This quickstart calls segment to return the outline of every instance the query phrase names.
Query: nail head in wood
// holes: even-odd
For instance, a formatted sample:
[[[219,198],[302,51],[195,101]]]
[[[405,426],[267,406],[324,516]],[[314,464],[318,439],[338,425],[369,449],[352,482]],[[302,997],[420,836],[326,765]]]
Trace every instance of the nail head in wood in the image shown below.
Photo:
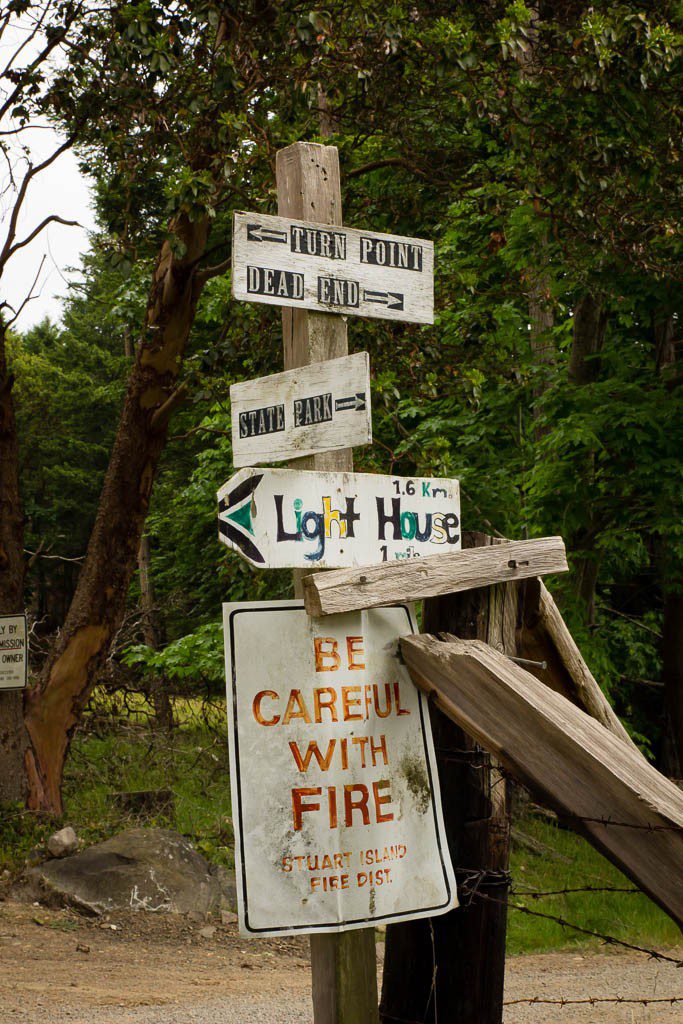
[[[548,537],[533,540],[517,541],[410,559],[389,561],[363,567],[363,573],[359,576],[357,568],[334,570],[324,574],[306,575],[303,580],[305,606],[310,616],[317,616],[343,612],[438,596],[510,581],[510,567],[513,563],[517,568],[515,580],[568,570],[564,543],[561,537]]]

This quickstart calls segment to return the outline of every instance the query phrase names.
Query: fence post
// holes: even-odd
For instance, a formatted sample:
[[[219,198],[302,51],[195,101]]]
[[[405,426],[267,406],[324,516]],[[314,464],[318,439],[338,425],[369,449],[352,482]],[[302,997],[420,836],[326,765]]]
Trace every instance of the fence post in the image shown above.
[[[375,1024],[378,1020],[378,1002],[374,927],[337,934],[315,934],[310,937],[314,1016],[315,1024]],[[342,221],[341,185],[337,147],[309,143],[296,143],[276,153],[276,172],[279,216],[339,225]],[[288,369],[347,355],[348,349],[346,318],[340,315],[312,312],[282,307],[284,368]],[[292,460],[289,466],[322,471],[353,471],[352,449],[344,449]],[[301,596],[301,571],[294,571],[295,594]]]
[[[380,1014],[383,1024],[390,1024],[407,1019],[432,1024],[451,1022],[459,1024],[502,1024],[505,961],[507,872],[509,863],[509,811],[506,779],[491,760],[468,736],[437,710],[432,711],[432,724],[439,774],[445,827],[460,892],[460,907],[441,917],[388,926]],[[424,604],[423,631],[435,634],[450,632],[461,638],[484,640],[497,650],[514,655],[517,612],[517,584],[501,584],[427,600]],[[480,546],[496,542],[482,534],[464,534],[463,547]],[[477,887],[503,903],[472,899],[466,892]]]

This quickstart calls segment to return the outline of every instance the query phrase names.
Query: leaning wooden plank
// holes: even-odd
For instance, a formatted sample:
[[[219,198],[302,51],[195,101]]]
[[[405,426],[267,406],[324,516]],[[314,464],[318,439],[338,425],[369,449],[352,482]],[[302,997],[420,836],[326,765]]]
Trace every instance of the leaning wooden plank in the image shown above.
[[[304,599],[308,614],[317,616],[386,605],[407,600],[419,600],[502,582],[509,582],[550,573],[566,571],[568,567],[563,540],[559,536],[531,540],[507,542],[493,546],[384,562],[355,569],[332,571],[323,575],[311,575],[304,578]]]
[[[532,674],[554,690],[563,694],[593,717],[643,757],[624,727],[588,667],[551,594],[540,579],[526,584],[521,628],[518,633],[519,653],[526,658],[545,663],[546,668],[531,669]]]
[[[437,706],[507,767],[509,771],[561,814],[596,847],[636,883],[679,924],[683,927],[683,793],[601,724],[483,642],[450,639],[445,643],[428,634],[401,638],[401,652],[416,684],[435,699]]]

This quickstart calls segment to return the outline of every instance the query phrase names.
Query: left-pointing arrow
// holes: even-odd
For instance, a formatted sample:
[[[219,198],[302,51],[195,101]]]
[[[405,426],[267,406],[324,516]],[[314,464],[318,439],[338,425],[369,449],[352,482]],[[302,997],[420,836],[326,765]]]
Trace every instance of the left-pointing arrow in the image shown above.
[[[220,534],[241,551],[251,561],[258,564],[265,564],[265,559],[249,535],[254,536],[252,520],[252,505],[255,490],[262,479],[263,473],[246,478],[224,497],[219,500],[218,510],[219,514],[218,525]]]
[[[264,227],[258,224],[247,224],[247,240],[258,242],[273,242],[286,244],[287,240],[287,232]]]

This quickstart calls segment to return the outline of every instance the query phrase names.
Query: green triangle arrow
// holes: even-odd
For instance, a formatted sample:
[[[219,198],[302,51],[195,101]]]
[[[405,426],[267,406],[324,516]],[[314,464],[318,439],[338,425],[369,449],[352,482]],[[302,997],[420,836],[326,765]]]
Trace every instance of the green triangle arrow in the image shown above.
[[[254,532],[252,528],[251,501],[247,501],[239,508],[235,512],[227,511],[226,518],[234,522],[254,536]]]

